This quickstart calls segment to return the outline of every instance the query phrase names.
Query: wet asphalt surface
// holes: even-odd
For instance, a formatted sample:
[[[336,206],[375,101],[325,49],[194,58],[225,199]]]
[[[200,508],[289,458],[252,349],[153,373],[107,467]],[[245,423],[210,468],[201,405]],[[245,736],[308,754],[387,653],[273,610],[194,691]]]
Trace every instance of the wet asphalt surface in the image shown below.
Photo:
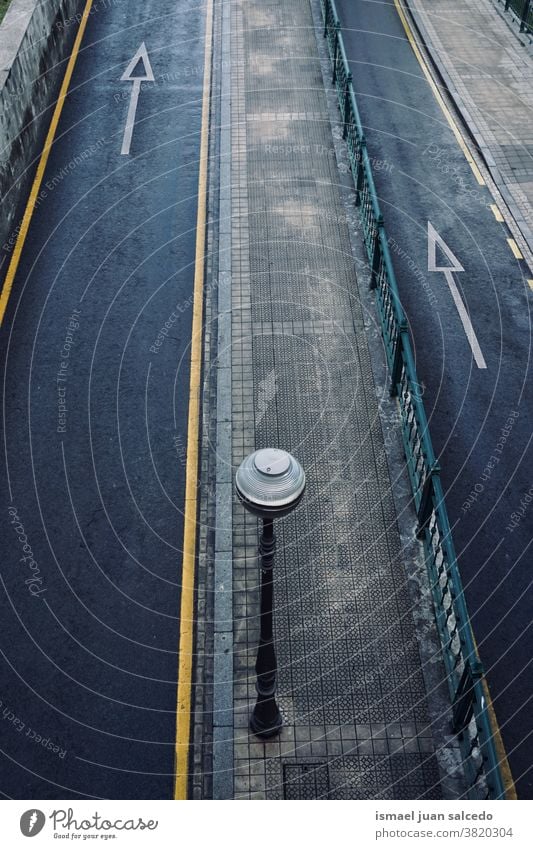
[[[505,225],[498,223],[488,205],[495,203],[488,190],[478,184],[418,64],[393,3],[336,0],[346,48],[384,217],[403,303],[409,322],[434,445],[442,467],[442,478],[470,614],[520,798],[533,798],[533,645],[531,568],[533,529],[533,505],[523,502],[533,485],[531,330],[532,293],[528,290],[526,265],[514,259],[506,240],[510,235]],[[486,371],[477,367],[443,273],[428,272],[427,227],[429,220],[466,269],[455,276],[485,359]],[[439,251],[437,264],[447,262]]]
[[[5,426],[1,557],[0,716],[0,792],[11,798],[172,798],[173,785],[182,534],[199,149],[204,52],[204,6],[180,0],[148,0],[142,4],[95,2],[84,39],[1,332]],[[142,83],[130,154],[120,155],[132,84],[119,78],[144,40],[156,81]]]
[[[0,793],[11,798],[168,798],[172,796],[186,424],[203,57],[203,7],[191,3],[147,0],[141,7],[122,1],[102,4],[91,15],[34,216],[0,336],[5,416],[3,511],[1,542]],[[530,575],[533,509],[513,527],[513,516],[531,485],[531,299],[524,280],[525,268],[510,254],[505,226],[494,221],[488,190],[478,186],[421,72],[392,4],[337,0],[388,234],[399,246],[392,253],[411,330],[434,443],[443,467],[442,475],[471,616],[520,796],[531,799],[531,658],[533,654]],[[483,372],[476,367],[443,275],[427,273],[427,224],[429,219],[466,269],[456,276],[488,366]],[[119,79],[141,42],[145,40],[156,82],[142,84],[130,156],[120,154],[132,84]]]

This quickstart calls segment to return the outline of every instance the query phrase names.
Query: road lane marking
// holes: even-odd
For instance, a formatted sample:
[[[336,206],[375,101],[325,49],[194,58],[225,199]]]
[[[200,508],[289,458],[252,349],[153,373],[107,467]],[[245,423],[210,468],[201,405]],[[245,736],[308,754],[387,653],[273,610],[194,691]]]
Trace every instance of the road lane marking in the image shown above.
[[[447,106],[438,87],[434,81],[429,68],[416,42],[416,40],[401,4],[400,0],[393,0],[403,26],[405,33],[426,78],[443,113],[460,147],[472,170],[477,181],[480,186],[485,186],[486,183],[464,139],[459,127]]]
[[[528,279],[528,284],[531,290],[533,291],[533,279]]]
[[[121,151],[121,155],[129,155],[130,151],[136,113],[140,91],[141,81],[134,81],[131,94],[127,118]]]
[[[207,187],[210,95],[211,91],[211,61],[213,30],[213,0],[208,0],[206,11],[203,94],[201,127],[194,288],[191,348],[189,405],[188,420],[184,530],[180,624],[176,726],[174,799],[187,799],[189,745],[190,739],[194,618],[194,600],[199,444],[200,389],[202,350],[203,298],[207,202]]]
[[[504,222],[504,218],[497,205],[491,203],[490,208],[492,212],[497,222]]]
[[[121,77],[121,81],[133,82],[121,151],[121,155],[129,155],[130,151],[132,138],[142,81],[154,82],[155,80],[152,68],[146,47],[145,42],[142,42],[139,48],[130,61],[126,69]],[[144,69],[144,74],[132,76],[133,72],[140,63]]]
[[[6,275],[0,296],[0,326],[2,325],[13,284],[38,198],[42,182],[66,98],[83,37],[93,4],[93,0],[87,0],[81,19],[71,55],[69,59],[61,87],[37,169],[11,259]]]
[[[515,258],[519,260],[523,260],[523,256],[517,243],[513,238],[508,238],[507,241]]]
[[[490,722],[493,733],[493,739],[499,766],[503,781],[505,797],[508,800],[518,800],[516,788],[499,725],[486,678],[483,676],[482,683],[488,710]]]
[[[493,740],[503,781],[506,800],[517,800],[518,798],[515,785],[502,736],[491,695],[489,686],[485,675],[482,676],[482,684],[486,701],[490,724],[493,735]],[[477,656],[480,658],[479,648],[474,634],[472,635]]]
[[[476,364],[479,369],[486,369],[487,366],[480,348],[479,343],[468,314],[454,279],[452,272],[449,270],[444,272],[449,287],[463,326],[466,335],[472,351]]]
[[[433,226],[428,220],[428,271],[444,273],[466,335],[478,368],[483,369],[487,368],[480,346],[471,321],[453,276],[453,272],[464,272],[464,268],[453,252]],[[436,250],[438,245],[451,264],[447,266],[437,265],[436,258]]]

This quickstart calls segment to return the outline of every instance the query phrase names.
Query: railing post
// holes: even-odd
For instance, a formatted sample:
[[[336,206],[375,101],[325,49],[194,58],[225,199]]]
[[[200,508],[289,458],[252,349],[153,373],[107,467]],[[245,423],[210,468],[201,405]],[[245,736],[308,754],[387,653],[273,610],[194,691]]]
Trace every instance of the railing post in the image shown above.
[[[521,18],[520,31],[521,32],[525,31],[529,10],[531,0],[524,0],[524,4]]]
[[[335,40],[334,45],[333,64],[333,68],[332,83],[335,84],[337,77],[337,67],[339,48],[339,43],[340,23],[336,21],[335,28]]]
[[[370,287],[371,291],[377,287],[377,278],[381,255],[380,238],[380,234],[384,227],[384,223],[383,216],[380,214],[376,220],[372,262],[370,282]]]
[[[391,377],[390,394],[393,397],[397,395],[397,386],[401,372],[402,364],[402,349],[403,343],[402,334],[408,331],[407,321],[402,321],[399,326],[397,335],[394,355],[394,359]]]
[[[417,515],[418,521],[418,525],[416,535],[418,539],[422,538],[424,531],[428,524],[431,517],[432,509],[433,482],[434,476],[441,474],[439,464],[434,462],[428,471],[424,483]]]
[[[481,678],[483,674],[482,664],[478,661],[471,662],[467,660],[456,692],[452,707],[452,725],[453,733],[462,736],[472,717],[475,699],[474,692],[474,687],[475,681]]]
[[[345,91],[344,108],[344,118],[343,135],[343,139],[346,139],[347,134],[348,118],[350,103],[350,86],[352,82],[352,73],[348,72],[346,79]]]
[[[358,158],[358,165],[356,185],[356,192],[355,205],[360,207],[361,201],[361,194],[364,177],[363,154],[366,147],[366,141],[363,136],[358,142],[357,148]]]

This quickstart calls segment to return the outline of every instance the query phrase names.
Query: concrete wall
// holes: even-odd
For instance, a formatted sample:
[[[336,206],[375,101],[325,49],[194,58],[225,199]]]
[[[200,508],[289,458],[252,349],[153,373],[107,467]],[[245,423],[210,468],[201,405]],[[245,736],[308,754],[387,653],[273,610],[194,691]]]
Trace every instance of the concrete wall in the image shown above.
[[[79,14],[84,5],[84,0],[13,0],[0,27],[0,246],[7,245],[8,252],[12,250],[18,223],[16,217],[23,196],[28,190],[34,164],[51,118],[53,107],[78,26]]]

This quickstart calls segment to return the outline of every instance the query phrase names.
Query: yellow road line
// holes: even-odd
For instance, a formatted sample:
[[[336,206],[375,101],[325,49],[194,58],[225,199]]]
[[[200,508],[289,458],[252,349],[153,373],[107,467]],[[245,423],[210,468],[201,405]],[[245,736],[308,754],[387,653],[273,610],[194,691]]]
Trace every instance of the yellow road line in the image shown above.
[[[206,11],[203,95],[201,128],[198,199],[191,353],[187,451],[182,578],[176,727],[174,799],[187,799],[189,743],[190,739],[194,616],[194,599],[199,443],[200,388],[202,353],[203,298],[207,200],[209,117],[211,82],[211,61],[213,26],[213,0],[208,0]]]
[[[492,729],[494,745],[503,781],[505,792],[505,798],[508,800],[517,800],[517,793],[507,756],[501,733],[487,682],[483,677],[483,688],[487,704],[487,708]]]
[[[489,687],[486,679],[484,676],[482,680],[483,689],[486,701],[496,754],[501,772],[505,791],[505,798],[508,800],[517,800],[518,798],[514,781],[508,760],[499,725],[492,700]],[[479,651],[477,643],[474,635],[474,644],[479,658]]]
[[[523,256],[518,245],[514,239],[508,237],[507,241],[515,258],[519,260],[523,260]]]
[[[418,46],[400,0],[393,0],[410,44],[439,105],[450,127],[474,174],[479,185],[483,186],[486,185],[485,181],[472,155],[456,122],[446,104],[432,76],[428,66]]]
[[[93,0],[87,0],[81,19],[71,55],[69,59],[60,91],[38,166],[15,245],[0,297],[0,325],[2,324],[10,295],[39,194],[46,167],[55,137],[70,83],[93,2]]]
[[[533,291],[533,279],[528,279],[528,284],[531,290]]]
[[[503,222],[504,220],[503,216],[499,209],[497,205],[491,203],[490,207],[497,222]]]

